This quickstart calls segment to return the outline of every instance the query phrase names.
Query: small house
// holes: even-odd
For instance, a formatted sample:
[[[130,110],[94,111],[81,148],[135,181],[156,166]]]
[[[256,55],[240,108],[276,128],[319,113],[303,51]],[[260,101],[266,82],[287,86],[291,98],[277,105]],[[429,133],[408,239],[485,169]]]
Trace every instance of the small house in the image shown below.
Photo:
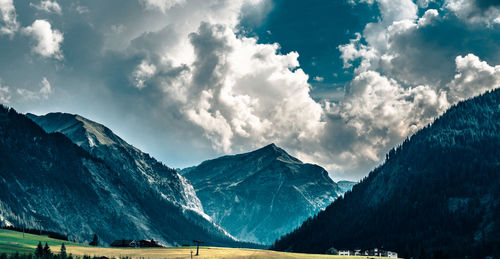
[[[353,251],[347,250],[339,250],[339,255],[345,256],[349,256],[354,255]]]
[[[393,258],[398,258],[398,254],[396,252],[388,251],[387,252],[386,257]]]

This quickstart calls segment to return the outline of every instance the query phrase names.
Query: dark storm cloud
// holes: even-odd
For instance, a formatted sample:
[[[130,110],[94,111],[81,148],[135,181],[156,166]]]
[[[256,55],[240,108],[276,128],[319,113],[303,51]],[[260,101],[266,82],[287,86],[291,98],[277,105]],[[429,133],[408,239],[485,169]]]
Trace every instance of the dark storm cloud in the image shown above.
[[[490,63],[496,64],[500,57],[500,31],[486,28],[477,28],[469,26],[462,21],[453,17],[448,18],[435,21],[432,25],[411,29],[395,37],[391,43],[393,51],[400,54],[391,61],[392,65],[390,69],[383,71],[390,76],[397,78],[402,82],[409,85],[428,84],[445,84],[452,79],[455,73],[455,62],[454,58],[459,55],[465,55],[469,53],[473,53],[482,59]]]
[[[195,50],[197,59],[193,64],[195,68],[194,73],[194,85],[197,86],[196,92],[200,92],[207,89],[212,86],[217,84],[221,79],[218,75],[224,74],[224,66],[219,66],[223,57],[226,52],[230,51],[230,48],[225,40],[218,37],[215,34],[223,32],[224,28],[217,26],[213,27],[206,23],[202,23],[197,33],[193,33],[189,35],[189,39]]]
[[[500,2],[496,0],[475,0],[475,3],[478,8],[483,11],[484,11],[492,7],[500,7]]]

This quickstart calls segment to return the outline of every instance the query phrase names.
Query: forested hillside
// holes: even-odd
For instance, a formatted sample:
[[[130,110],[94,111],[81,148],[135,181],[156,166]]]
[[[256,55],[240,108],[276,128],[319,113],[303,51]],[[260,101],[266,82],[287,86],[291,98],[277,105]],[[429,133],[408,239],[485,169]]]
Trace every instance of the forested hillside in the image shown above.
[[[324,253],[328,248],[348,249],[381,247],[399,252],[400,256],[420,258],[464,257],[468,256],[474,258],[490,255],[500,256],[500,90],[495,90],[473,99],[462,102],[453,107],[433,123],[418,132],[399,146],[388,153],[385,163],[373,170],[366,178],[343,197],[338,199],[316,216],[308,220],[299,228],[276,241],[272,248],[276,250]]]

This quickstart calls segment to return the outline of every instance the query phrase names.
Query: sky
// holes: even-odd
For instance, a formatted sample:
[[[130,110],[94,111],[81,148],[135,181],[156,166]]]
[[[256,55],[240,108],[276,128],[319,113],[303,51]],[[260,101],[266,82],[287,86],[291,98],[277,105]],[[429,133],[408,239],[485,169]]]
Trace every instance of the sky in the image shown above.
[[[332,0],[89,0],[85,1],[39,0],[0,0],[0,102],[22,112],[41,114],[52,112],[76,113],[105,125],[128,142],[173,168],[183,168],[223,155],[251,151],[273,142],[305,162],[316,163],[327,169],[333,179],[359,180],[384,160],[386,152],[432,121],[454,104],[500,86],[500,2],[493,0]]]

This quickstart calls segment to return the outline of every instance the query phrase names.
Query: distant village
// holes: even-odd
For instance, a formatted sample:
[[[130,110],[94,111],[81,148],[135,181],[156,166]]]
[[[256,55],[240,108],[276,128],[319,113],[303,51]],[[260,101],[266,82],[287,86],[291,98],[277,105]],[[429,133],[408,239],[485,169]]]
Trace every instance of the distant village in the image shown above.
[[[381,257],[398,258],[398,254],[395,252],[385,250],[376,248],[365,250],[358,249],[354,250],[338,250],[334,248],[330,248],[328,251],[329,254],[332,254],[346,256],[370,256]]]

